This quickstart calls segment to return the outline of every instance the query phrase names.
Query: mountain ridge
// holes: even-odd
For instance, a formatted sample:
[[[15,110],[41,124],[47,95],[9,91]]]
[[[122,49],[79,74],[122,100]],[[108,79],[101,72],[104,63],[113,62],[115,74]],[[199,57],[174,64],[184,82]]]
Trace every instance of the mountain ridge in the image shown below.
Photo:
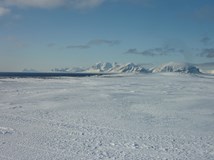
[[[106,62],[100,62],[87,68],[76,67],[70,68],[66,68],[58,69],[56,68],[51,71],[56,72],[76,72],[83,73],[81,72],[92,73],[150,73],[169,72],[189,73],[192,74],[199,74],[201,73],[200,68],[199,68],[193,64],[189,63],[170,62],[168,63],[162,64],[158,66],[148,66],[144,64],[135,64],[131,62],[129,63],[123,64],[119,64],[115,62],[114,63]]]

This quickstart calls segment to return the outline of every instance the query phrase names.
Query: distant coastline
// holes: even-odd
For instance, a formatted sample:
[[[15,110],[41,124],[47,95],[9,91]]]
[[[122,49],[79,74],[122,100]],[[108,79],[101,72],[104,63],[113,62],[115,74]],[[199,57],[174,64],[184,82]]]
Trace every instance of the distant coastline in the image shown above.
[[[82,77],[97,76],[106,75],[110,73],[64,73],[48,72],[0,72],[0,78],[40,78],[57,77]]]

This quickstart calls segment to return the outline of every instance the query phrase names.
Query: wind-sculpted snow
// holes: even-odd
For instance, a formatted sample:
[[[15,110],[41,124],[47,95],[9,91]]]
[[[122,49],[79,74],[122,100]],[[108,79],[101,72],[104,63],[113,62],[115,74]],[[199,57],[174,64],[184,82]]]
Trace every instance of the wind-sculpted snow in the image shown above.
[[[151,160],[155,159],[166,160],[214,160],[214,154],[214,76],[199,74],[158,73],[154,74],[117,74],[94,77],[88,77],[80,78],[76,77],[47,79],[31,78],[0,79],[0,159],[3,160],[57,160],[61,159],[76,160],[96,160],[100,159],[123,160]]]
[[[13,129],[11,128],[4,127],[0,127],[0,134],[4,134],[2,135],[8,134],[12,134],[13,133]]]

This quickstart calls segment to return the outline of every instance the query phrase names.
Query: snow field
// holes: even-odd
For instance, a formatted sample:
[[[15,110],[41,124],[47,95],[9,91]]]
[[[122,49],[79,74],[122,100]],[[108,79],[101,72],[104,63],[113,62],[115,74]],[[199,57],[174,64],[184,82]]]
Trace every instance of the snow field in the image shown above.
[[[107,76],[77,78],[27,79],[0,79],[0,159],[24,160],[35,159],[69,159],[84,160],[89,159],[93,160],[100,159],[138,160],[143,159],[175,159],[210,160],[214,159],[214,101],[213,97],[214,93],[214,76],[180,74],[178,73],[156,73],[154,74],[131,74]]]

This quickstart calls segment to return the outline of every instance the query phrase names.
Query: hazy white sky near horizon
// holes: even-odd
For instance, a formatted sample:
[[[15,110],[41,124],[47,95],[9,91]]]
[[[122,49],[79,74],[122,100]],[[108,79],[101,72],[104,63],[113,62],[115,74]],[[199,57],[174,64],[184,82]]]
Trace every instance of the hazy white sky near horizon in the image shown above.
[[[55,68],[77,66],[88,66],[100,61],[116,62],[123,63],[131,62],[138,63],[152,63],[156,64],[163,63],[170,61],[178,61],[196,63],[213,62],[214,58],[214,0],[208,0],[133,0],[56,0],[0,0],[0,71],[20,71],[26,68],[32,68],[37,70],[46,71]]]

